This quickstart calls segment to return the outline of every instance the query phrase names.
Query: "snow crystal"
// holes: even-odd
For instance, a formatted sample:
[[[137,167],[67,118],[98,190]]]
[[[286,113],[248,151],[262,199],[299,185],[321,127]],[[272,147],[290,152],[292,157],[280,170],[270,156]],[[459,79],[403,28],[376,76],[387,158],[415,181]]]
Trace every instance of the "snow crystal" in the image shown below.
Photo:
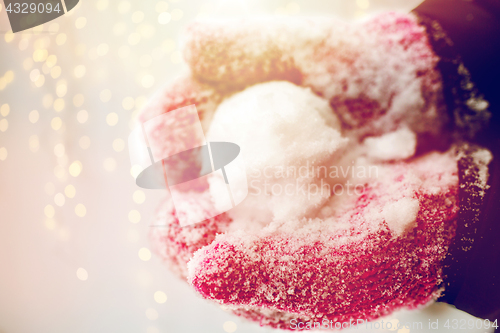
[[[404,198],[385,206],[383,209],[383,215],[389,227],[393,231],[398,235],[402,235],[404,231],[410,229],[413,225],[416,220],[417,214],[419,210],[420,205],[418,199],[410,198]]]
[[[364,142],[368,150],[367,153],[370,157],[380,160],[397,160],[409,158],[415,154],[417,138],[414,132],[405,127],[393,132],[377,137],[369,137]]]

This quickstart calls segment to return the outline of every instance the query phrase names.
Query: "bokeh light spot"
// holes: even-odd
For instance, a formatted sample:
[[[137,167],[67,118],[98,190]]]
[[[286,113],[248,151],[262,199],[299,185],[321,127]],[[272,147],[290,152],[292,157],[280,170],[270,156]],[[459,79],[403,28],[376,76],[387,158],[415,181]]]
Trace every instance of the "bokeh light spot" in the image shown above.
[[[76,274],[78,279],[82,281],[86,281],[88,278],[88,271],[81,267],[77,269]]]
[[[235,323],[231,321],[226,321],[225,323],[224,321],[223,327],[224,331],[228,333],[232,333],[236,331],[237,327],[236,323]]]
[[[119,119],[118,115],[116,113],[112,112],[113,113],[108,114],[106,118],[106,121],[109,126],[114,126],[118,123]]]
[[[30,112],[29,117],[29,121],[34,124],[39,120],[39,112],[36,110],[34,110]]]
[[[139,258],[143,261],[149,261],[151,258],[151,253],[149,249],[145,248],[141,248],[138,253]]]
[[[66,186],[64,191],[66,196],[69,198],[74,198],[76,194],[76,190],[74,186],[70,184]]]
[[[77,121],[82,124],[85,124],[83,123],[87,122],[89,116],[87,111],[85,110],[80,110],[77,114]]]
[[[75,214],[79,217],[83,217],[85,216],[87,212],[86,207],[82,204],[77,204],[75,207]]]
[[[69,167],[69,172],[71,176],[75,177],[79,176],[82,171],[82,163],[79,161],[74,161]]]
[[[44,212],[45,216],[49,218],[53,218],[55,214],[55,210],[53,206],[51,205],[47,205],[46,207],[45,205]]]
[[[141,190],[136,190],[133,195],[133,201],[137,204],[141,204],[145,202],[146,198],[145,193]]]
[[[90,146],[90,138],[87,136],[82,136],[79,140],[79,146],[83,149],[85,150],[89,148]]]
[[[51,122],[51,126],[53,130],[59,130],[62,126],[62,122],[61,118],[57,117],[54,117]]]
[[[116,160],[114,158],[110,157],[108,158],[106,158],[103,163],[103,166],[106,171],[111,172],[115,170],[117,166]]]
[[[128,215],[129,220],[130,222],[135,224],[140,222],[141,218],[141,215],[139,211],[135,210],[131,210]]]
[[[114,140],[112,145],[113,149],[117,152],[119,152],[123,151],[125,147],[125,143],[122,139],[118,138]]]
[[[156,291],[154,294],[154,298],[157,303],[162,304],[166,302],[167,300],[167,295],[162,291]]]

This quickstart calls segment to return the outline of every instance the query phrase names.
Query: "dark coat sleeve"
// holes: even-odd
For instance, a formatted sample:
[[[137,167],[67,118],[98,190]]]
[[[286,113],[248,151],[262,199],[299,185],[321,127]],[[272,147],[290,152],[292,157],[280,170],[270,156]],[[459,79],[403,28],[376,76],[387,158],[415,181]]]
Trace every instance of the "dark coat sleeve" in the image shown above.
[[[450,248],[445,263],[444,293],[440,300],[448,303],[477,317],[493,320],[500,319],[500,0],[427,0],[414,10],[429,33],[432,46],[441,59],[438,65],[443,77],[443,91],[453,125],[457,131],[462,131],[464,139],[489,148],[493,155],[493,160],[489,166],[489,188],[484,199],[478,198],[470,184],[470,175],[465,172],[467,161],[462,159],[459,163],[459,175],[461,187],[459,191],[460,210],[455,241]]]

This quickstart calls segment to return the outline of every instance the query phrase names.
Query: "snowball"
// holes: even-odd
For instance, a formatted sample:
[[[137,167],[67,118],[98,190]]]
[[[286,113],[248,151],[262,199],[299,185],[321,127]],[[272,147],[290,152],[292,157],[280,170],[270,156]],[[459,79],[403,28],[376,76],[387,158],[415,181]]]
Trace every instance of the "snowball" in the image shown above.
[[[305,216],[318,207],[331,195],[328,190],[321,191],[321,180],[315,176],[319,167],[333,164],[339,153],[349,140],[341,135],[340,123],[327,101],[316,95],[308,88],[300,87],[286,81],[273,81],[252,86],[232,96],[223,102],[217,109],[207,134],[207,141],[224,141],[236,143],[240,146],[250,188],[249,197],[233,211],[241,211],[240,218],[247,221],[250,216],[254,217],[282,219],[297,218]]]

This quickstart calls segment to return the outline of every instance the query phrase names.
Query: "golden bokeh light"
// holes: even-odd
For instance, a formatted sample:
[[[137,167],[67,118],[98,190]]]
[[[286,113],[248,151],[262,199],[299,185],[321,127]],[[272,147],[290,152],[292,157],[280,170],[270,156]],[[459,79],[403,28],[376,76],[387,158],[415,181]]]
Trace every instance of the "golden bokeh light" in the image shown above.
[[[133,32],[135,33],[131,33],[128,38],[128,43],[131,45],[136,45],[140,42],[141,36],[139,33]]]
[[[66,172],[64,167],[60,165],[56,165],[54,169],[54,174],[58,179],[63,180],[66,178]]]
[[[168,24],[170,22],[172,17],[170,13],[166,12],[165,12],[158,14],[158,23],[162,25]]]
[[[74,198],[76,194],[76,190],[74,186],[70,184],[66,186],[64,191],[66,196],[69,198]]]
[[[23,68],[26,70],[32,69],[30,68],[32,67],[34,63],[32,59],[30,58],[26,58],[23,62]]]
[[[50,74],[53,79],[57,79],[61,74],[62,70],[61,67],[57,66],[55,66],[51,69]]]
[[[32,152],[37,152],[39,149],[39,139],[37,135],[31,135],[29,139],[29,147]]]
[[[79,17],[75,22],[75,26],[77,29],[81,29],[85,27],[87,22],[87,19],[84,17]]]
[[[141,190],[136,190],[133,195],[133,201],[137,204],[141,204],[145,202],[146,198],[145,193]]]
[[[103,163],[104,170],[108,171],[109,172],[115,171],[117,166],[117,163],[115,159],[111,157],[107,158],[106,158]]]
[[[398,327],[399,320],[397,319],[392,319],[387,321],[386,327],[391,326],[391,328],[386,328],[390,331],[393,331],[398,330],[397,325]],[[390,326],[389,324],[390,322]]]
[[[6,160],[8,156],[8,152],[6,148],[4,147],[0,147],[0,161],[4,161]]]
[[[149,261],[151,258],[151,253],[149,249],[145,248],[141,248],[138,252],[138,257],[139,255],[140,260],[145,261]]]
[[[49,218],[53,218],[55,214],[55,210],[53,206],[51,205],[46,205],[44,209],[44,212],[45,216]]]
[[[130,222],[135,224],[140,222],[141,220],[141,215],[139,211],[135,210],[131,210],[128,215],[128,218]]]
[[[156,291],[154,294],[154,299],[157,303],[162,304],[166,303],[167,299],[167,295],[162,291]]]
[[[58,165],[63,166],[61,167],[66,167],[68,165],[69,159],[67,155],[64,155],[57,157],[57,161]]]
[[[0,131],[3,132],[7,131],[9,126],[8,120],[6,119],[1,119],[0,122]]]
[[[128,1],[121,1],[118,6],[118,11],[120,14],[124,14],[128,12],[130,10],[131,6],[130,2]]]
[[[159,329],[153,326],[149,326],[147,329],[146,333],[160,333]]]
[[[52,33],[57,33],[59,30],[59,24],[57,23],[53,23],[48,27],[48,31]]]
[[[59,98],[55,100],[53,106],[55,111],[58,112],[62,111],[64,109],[65,105],[65,103],[63,99],[61,98]],[[65,85],[64,86],[65,88]]]
[[[41,74],[39,70],[40,69],[34,69],[31,71],[29,76],[31,81],[34,82],[38,79]]]
[[[58,236],[61,241],[65,242],[69,241],[71,237],[71,234],[70,229],[69,231],[67,227],[63,227],[58,230]]]
[[[124,98],[122,102],[122,107],[126,110],[130,110],[134,107],[135,103],[135,102],[134,98],[133,98],[129,96],[129,97]]]
[[[231,321],[226,321],[225,323],[224,321],[223,327],[224,331],[228,333],[232,333],[236,331],[237,329],[237,324]]]
[[[33,46],[35,50],[38,49],[46,49],[50,46],[51,40],[48,36],[44,36],[37,39],[35,41]],[[43,27],[42,28],[43,30]]]
[[[79,140],[79,145],[81,148],[85,150],[89,148],[91,143],[90,138],[87,136],[82,136]]]
[[[77,204],[75,207],[75,213],[77,216],[82,218],[85,217],[85,216],[87,212],[86,207],[82,204]]]
[[[151,66],[153,60],[151,56],[147,54],[144,55],[139,58],[139,63],[141,67],[147,67]]]
[[[3,117],[7,117],[8,116],[10,112],[10,108],[9,104],[5,104],[7,103],[3,104],[0,108],[0,113]]]
[[[88,46],[84,43],[80,43],[76,45],[74,51],[75,49],[75,54],[78,56],[83,56],[85,54],[87,47]]]
[[[40,74],[35,82],[34,82],[36,87],[40,87],[44,85],[45,81],[45,76],[42,74]]]
[[[77,278],[82,281],[86,281],[88,278],[88,271],[81,267],[77,269],[76,274]]]
[[[122,22],[117,22],[113,27],[113,33],[118,36],[122,35],[126,32],[127,28],[126,24]]]
[[[56,44],[60,46],[65,44],[65,43],[67,39],[67,35],[65,33],[61,33],[57,35],[56,40]]]
[[[51,122],[51,125],[52,129],[57,131],[58,130],[62,127],[62,122],[61,118],[57,117],[54,117]]]
[[[144,88],[150,88],[154,85],[155,81],[155,78],[151,75],[147,74],[149,75],[145,75],[141,80],[141,83]]]
[[[54,153],[56,157],[62,157],[65,153],[65,148],[64,144],[60,143],[54,146]]]
[[[57,193],[54,197],[54,201],[57,206],[62,207],[65,203],[65,198],[63,194],[61,193]]]
[[[109,4],[108,0],[98,0],[96,4],[96,6],[97,10],[102,11],[106,10]]]
[[[98,45],[97,50],[97,54],[100,56],[104,56],[108,53],[109,49],[109,45],[105,43],[102,43]]]
[[[173,51],[170,57],[171,62],[174,64],[180,64],[182,61],[182,56],[181,52],[177,51]]]
[[[175,50],[176,44],[174,40],[172,39],[165,39],[162,43],[161,47],[165,53],[169,53]]]
[[[74,161],[69,167],[69,171],[70,175],[74,177],[78,177],[82,171],[82,163],[79,161]]]
[[[120,58],[125,59],[130,56],[131,51],[129,46],[127,45],[122,45],[118,50],[118,54]]]
[[[169,7],[168,3],[165,1],[158,1],[155,6],[155,10],[157,13],[161,13],[167,11]]]
[[[87,111],[85,110],[80,110],[77,114],[77,121],[82,124],[86,123],[89,117],[89,115]]]
[[[4,161],[6,160],[8,156],[8,152],[6,148],[4,147],[0,147],[0,161]]]
[[[22,38],[19,43],[18,46],[19,50],[23,51],[27,49],[29,45],[29,40],[26,38]]]
[[[106,118],[106,121],[109,126],[114,126],[118,123],[119,119],[119,115],[113,112],[111,113],[109,113]]]
[[[141,109],[145,106],[148,101],[148,98],[146,96],[142,95],[140,96],[138,96],[135,100],[135,106],[137,109]]]
[[[125,143],[122,139],[118,138],[114,140],[112,146],[114,151],[119,152],[123,151],[125,147]]]
[[[180,9],[175,9],[171,11],[172,20],[174,21],[178,21],[181,20],[184,14],[182,10]]]
[[[155,309],[151,308],[148,308],[146,311],[146,317],[150,320],[154,320],[158,319],[158,313]]]
[[[131,173],[132,177],[137,178],[141,171],[142,171],[142,167],[139,165],[133,165],[130,170],[130,175]]]
[[[45,49],[37,49],[33,54],[33,60],[36,62],[42,62],[46,60],[48,56],[48,51]]]
[[[56,222],[52,219],[50,218],[46,218],[44,222],[45,227],[49,230],[54,230],[56,227]]]
[[[43,96],[42,102],[43,106],[47,109],[51,107],[53,103],[53,98],[51,94],[47,94]]]
[[[84,94],[76,94],[73,98],[73,103],[75,107],[79,107],[83,105],[85,99],[83,95]]]
[[[154,26],[150,24],[142,24],[137,27],[137,29],[138,33],[144,38],[148,39],[152,37],[153,37],[156,32],[156,30]]]
[[[34,110],[29,113],[29,121],[33,124],[35,124],[39,119],[39,112],[36,110]]]
[[[144,13],[141,11],[137,11],[133,13],[131,18],[133,23],[137,23],[135,24],[142,22],[144,19]]]
[[[370,3],[369,0],[356,0],[356,4],[360,9],[365,10],[369,8],[370,7]]]
[[[46,65],[50,68],[51,68],[57,64],[57,56],[55,55],[52,55],[48,56],[48,57],[46,61]]]
[[[103,102],[107,102],[111,100],[112,94],[110,90],[109,89],[105,89],[100,92],[100,100]]]
[[[15,75],[13,71],[11,70],[10,70],[5,73],[3,78],[5,79],[6,83],[11,83],[14,79]]]
[[[11,32],[6,32],[4,36],[4,40],[8,43],[9,43],[14,40],[15,34]]]
[[[56,88],[56,92],[57,96],[61,98],[65,96],[67,92],[68,88],[66,82],[63,80],[62,80],[58,82]]]
[[[74,74],[76,78],[82,78],[86,73],[86,67],[83,65],[77,65],[74,70]]]

